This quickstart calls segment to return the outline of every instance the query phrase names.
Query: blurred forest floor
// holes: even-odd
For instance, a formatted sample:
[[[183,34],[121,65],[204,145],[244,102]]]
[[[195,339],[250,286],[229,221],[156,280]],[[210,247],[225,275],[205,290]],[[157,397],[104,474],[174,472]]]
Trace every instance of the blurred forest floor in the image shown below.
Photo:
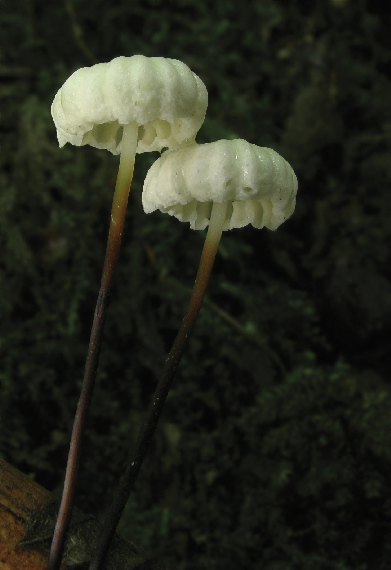
[[[275,232],[247,228],[224,233],[205,303],[169,399],[154,442],[121,525],[122,533],[176,570],[384,570],[391,559],[390,522],[391,218],[391,52],[389,28],[383,2],[360,0],[289,1],[259,0],[239,4],[232,0],[111,0],[40,2],[36,0],[4,0],[0,5],[0,279],[1,349],[0,372],[0,454],[54,492],[61,491],[70,435],[99,283],[118,157],[89,147],[59,149],[49,107],[56,92],[73,70],[122,55],[166,56],[182,60],[205,82],[209,92],[209,109],[197,142],[237,137],[277,150],[292,164],[299,181],[297,208],[291,219]],[[138,155],[123,246],[115,278],[77,494],[77,506],[98,516],[106,511],[124,456],[133,440],[169,348],[186,308],[205,234],[160,213],[145,216],[141,207],[142,182],[156,155]]]

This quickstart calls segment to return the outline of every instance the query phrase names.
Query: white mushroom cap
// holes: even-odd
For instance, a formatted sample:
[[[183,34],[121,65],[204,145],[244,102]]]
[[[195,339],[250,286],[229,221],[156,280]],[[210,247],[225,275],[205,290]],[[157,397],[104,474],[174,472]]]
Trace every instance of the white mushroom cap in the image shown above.
[[[107,149],[114,154],[121,153],[122,126],[134,122],[139,128],[137,152],[160,150],[164,147],[175,148],[193,141],[204,120],[207,104],[207,90],[201,79],[183,63],[177,60],[160,57],[147,57],[140,55],[129,57],[118,57],[107,63],[102,63],[80,69],[73,73],[56,94],[51,109],[60,147],[64,146],[67,142],[79,146],[88,144],[95,147]]]
[[[150,168],[145,179],[142,200],[145,213],[150,213],[158,209],[175,217],[182,221],[189,221],[192,229],[203,229],[208,226],[213,202],[229,202],[223,229],[239,228],[251,223],[256,228],[266,227],[273,230],[290,217],[294,210],[298,184],[294,171],[285,159],[276,152],[268,148],[259,147],[239,138],[238,140],[222,140],[207,144],[195,145],[178,150],[165,152]]]

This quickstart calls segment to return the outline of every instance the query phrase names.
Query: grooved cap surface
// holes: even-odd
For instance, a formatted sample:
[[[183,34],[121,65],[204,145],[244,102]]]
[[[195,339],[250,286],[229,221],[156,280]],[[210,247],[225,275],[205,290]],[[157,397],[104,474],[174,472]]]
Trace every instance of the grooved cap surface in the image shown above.
[[[79,146],[88,144],[97,148],[104,148],[118,155],[121,151],[122,126],[134,122],[140,127],[137,152],[145,152],[151,150],[160,150],[164,147],[178,148],[182,145],[193,141],[204,120],[208,100],[206,87],[198,76],[180,61],[161,57],[146,57],[139,54],[129,57],[118,57],[107,63],[101,63],[75,71],[67,80],[56,94],[51,109],[60,147],[64,146],[67,142]]]
[[[213,201],[220,202],[228,202],[227,214],[223,230],[237,228],[250,224],[257,228],[266,227],[273,230],[291,216],[294,211],[298,184],[295,174],[289,163],[276,152],[269,148],[259,147],[239,138],[238,140],[222,140],[207,144],[190,146],[176,151],[167,151],[152,165],[145,179],[142,200],[145,213],[150,213],[158,209],[183,221],[189,221],[192,229],[204,229],[208,225]]]

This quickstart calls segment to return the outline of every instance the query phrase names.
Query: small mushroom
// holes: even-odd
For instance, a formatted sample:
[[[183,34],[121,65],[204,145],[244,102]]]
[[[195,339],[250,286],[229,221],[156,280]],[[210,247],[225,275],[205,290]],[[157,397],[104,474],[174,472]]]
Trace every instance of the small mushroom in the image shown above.
[[[123,153],[125,149],[125,132],[131,130],[136,140],[136,153],[167,148],[176,148],[193,141],[204,120],[207,104],[207,92],[202,80],[180,61],[161,57],[146,57],[142,55],[135,55],[130,57],[118,57],[109,62],[79,69],[72,74],[56,94],[51,109],[60,147],[64,146],[68,142],[77,146],[87,145],[108,150],[115,154]]]
[[[257,228],[265,227],[274,230],[290,217],[294,211],[298,184],[294,171],[285,159],[271,149],[257,146],[241,139],[236,140],[222,140],[207,144],[190,146],[179,150],[166,152],[150,167],[144,182],[142,201],[145,213],[150,213],[158,209],[183,221],[189,221],[191,229],[208,229],[194,286],[188,309],[182,325],[185,329],[185,337],[189,334],[201,306],[223,230],[242,227],[250,223]]]
[[[51,109],[60,148],[68,142],[77,146],[90,145],[97,148],[106,149],[115,154],[120,154],[120,162],[112,208],[107,254],[108,263],[104,272],[104,282],[109,286],[120,243],[130,186],[133,176],[135,154],[165,148],[177,148],[194,142],[195,137],[204,120],[208,99],[206,87],[198,76],[180,61],[161,57],[146,57],[141,54],[128,57],[118,57],[107,63],[101,63],[75,71],[66,81],[56,94]]]
[[[112,207],[110,226],[101,284],[94,316],[83,382],[72,433],[63,493],[49,558],[48,570],[58,570],[60,563],[66,530],[69,523],[80,456],[80,443],[94,385],[100,345],[112,277],[120,247],[130,186],[133,175],[135,154],[165,148],[176,148],[193,143],[196,135],[203,122],[207,106],[207,91],[202,81],[182,62],[172,59],[136,55],[131,57],[118,57],[109,62],[80,69],[73,73],[56,94],[51,109],[60,148],[68,142],[77,146],[88,145],[108,150],[114,154],[120,154],[120,161]]]
[[[290,217],[294,210],[297,188],[297,179],[290,165],[276,152],[268,148],[262,148],[242,140],[222,140],[214,143],[189,146],[180,150],[166,152],[152,165],[145,178],[142,199],[145,212],[150,213],[158,209],[183,221],[189,221],[192,229],[203,229],[209,226],[193,290],[188,308],[167,359],[161,376],[156,387],[152,402],[133,449],[129,453],[120,481],[93,558],[89,570],[101,570],[111,541],[130,493],[133,488],[144,457],[154,433],[177,368],[201,306],[223,230],[242,227],[250,223],[257,228],[267,227],[273,230]]]
[[[150,213],[158,209],[175,217],[181,221],[189,221],[191,229],[204,229],[209,225],[209,231],[220,233],[224,230],[238,228],[251,224],[256,228],[266,227],[274,230],[293,214],[295,206],[297,187],[297,179],[291,166],[276,152],[269,148],[259,147],[239,138],[238,140],[223,140],[201,145],[195,145],[179,150],[165,152],[150,168],[145,179],[142,200],[145,213]]]

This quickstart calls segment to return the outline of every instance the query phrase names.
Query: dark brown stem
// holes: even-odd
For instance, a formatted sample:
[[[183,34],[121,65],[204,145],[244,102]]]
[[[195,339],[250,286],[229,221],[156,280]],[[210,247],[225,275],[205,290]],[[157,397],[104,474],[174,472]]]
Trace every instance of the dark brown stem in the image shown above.
[[[88,570],[101,570],[105,560],[119,521],[130,494],[133,488],[146,453],[154,433],[175,374],[178,365],[186,347],[187,343],[202,304],[220,240],[225,213],[225,207],[216,216],[216,223],[212,224],[212,217],[202,253],[198,271],[187,311],[165,364],[163,371],[154,393],[153,400],[137,439],[134,450],[130,452],[120,479],[117,491],[104,525],[102,534],[98,541],[98,548]]]
[[[112,206],[110,226],[100,289],[95,309],[86,362],[83,381],[72,432],[62,496],[57,520],[52,541],[47,570],[59,570],[63,553],[66,535],[71,516],[81,452],[81,442],[87,415],[94,387],[105,318],[109,301],[109,295],[113,274],[120,248],[131,181],[133,176],[135,145],[130,144],[130,152],[121,154],[120,164]],[[137,130],[133,144],[137,142]]]

